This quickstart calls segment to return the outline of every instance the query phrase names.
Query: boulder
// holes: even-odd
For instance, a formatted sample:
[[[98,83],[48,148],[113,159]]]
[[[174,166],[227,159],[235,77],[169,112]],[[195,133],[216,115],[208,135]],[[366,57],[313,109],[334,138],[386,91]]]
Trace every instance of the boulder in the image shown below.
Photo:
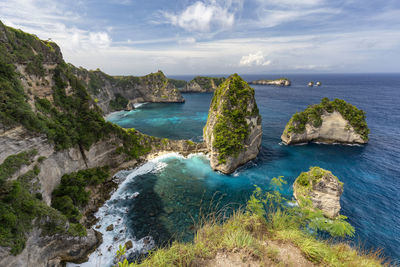
[[[130,240],[126,242],[125,245],[126,250],[128,250],[132,248],[133,246],[133,244],[131,240]]]
[[[335,176],[331,172],[318,167],[311,167],[309,171],[301,173],[299,177],[295,180],[293,187],[294,191],[294,195],[300,207],[305,208],[309,207],[310,208],[322,210],[324,216],[333,219],[338,216],[341,208],[340,203],[340,198],[343,192],[343,183]]]

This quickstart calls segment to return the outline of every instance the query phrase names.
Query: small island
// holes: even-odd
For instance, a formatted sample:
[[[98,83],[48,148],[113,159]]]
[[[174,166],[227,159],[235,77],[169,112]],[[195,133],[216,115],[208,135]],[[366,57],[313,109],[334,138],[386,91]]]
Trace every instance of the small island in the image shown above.
[[[255,98],[254,89],[249,86],[239,75],[234,74],[218,87],[213,96],[209,111],[208,119],[203,132],[203,137],[210,154],[210,163],[212,168],[227,174],[234,172],[236,168],[255,158],[258,154],[260,149],[262,136],[261,119]]]
[[[261,79],[263,80],[256,80],[249,82],[249,84],[260,85],[265,85],[282,86],[289,86],[291,85],[291,81],[287,78],[277,78],[279,79],[269,80]]]
[[[297,178],[293,184],[294,196],[301,208],[310,208],[314,210],[321,210],[326,217],[332,219],[336,218],[339,214],[341,208],[340,203],[340,198],[343,192],[343,183],[335,176],[331,172],[319,167],[311,167],[309,171],[301,173]]]
[[[330,102],[328,98],[323,98],[320,104],[310,106],[302,112],[298,112],[294,114],[287,124],[281,137],[282,141],[286,144],[293,144],[313,142],[353,144],[364,144],[368,142],[369,129],[365,119],[365,112],[361,110],[341,99],[336,99]]]

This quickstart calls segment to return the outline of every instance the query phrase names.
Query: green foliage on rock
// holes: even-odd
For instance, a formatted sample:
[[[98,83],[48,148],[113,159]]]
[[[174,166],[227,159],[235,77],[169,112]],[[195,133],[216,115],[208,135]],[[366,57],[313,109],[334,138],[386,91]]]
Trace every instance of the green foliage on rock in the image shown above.
[[[37,151],[35,150],[28,150],[30,151],[25,151],[18,154],[12,155],[6,158],[0,166],[0,185],[2,184],[9,178],[24,165],[28,165],[32,162],[33,158],[37,153]]]
[[[109,105],[112,110],[113,111],[117,111],[126,109],[129,102],[130,101],[121,95],[117,93],[116,95],[115,93],[115,99],[111,100],[109,104]]]
[[[217,87],[221,85],[226,79],[227,78],[221,77],[222,78],[201,76],[196,76],[192,81],[196,82],[198,84],[203,88],[207,90],[211,90],[213,87],[213,82],[216,87]]]
[[[97,94],[101,91],[100,90],[104,85],[105,84],[103,80],[100,76],[99,73],[104,74],[99,70],[97,71],[90,71],[88,72],[89,78],[88,89],[91,93],[96,95]]]
[[[175,87],[179,88],[183,88],[187,83],[188,82],[184,80],[172,79],[170,78],[168,79],[170,83],[172,83]]]
[[[88,185],[97,185],[103,183],[109,176],[108,168],[95,168],[91,169],[83,170],[74,173],[66,174],[62,176],[60,185],[52,192],[52,207],[58,210],[68,218],[70,222],[78,223],[81,216],[79,208],[83,207],[88,203],[90,195],[90,191],[85,190]]]
[[[88,150],[93,143],[108,137],[116,136],[124,140],[124,147],[123,151],[127,153],[129,158],[138,157],[145,150],[135,136],[117,126],[105,121],[100,110],[90,97],[84,85],[74,74],[80,70],[66,63],[62,59],[57,46],[50,42],[41,41],[35,36],[5,26],[3,29],[8,39],[6,43],[0,42],[0,49],[2,53],[0,57],[0,103],[0,124],[6,128],[21,125],[31,132],[45,134],[50,142],[54,143],[56,149],[61,150],[76,146]],[[34,112],[27,102],[28,98],[19,80],[20,76],[11,63],[32,63],[32,72],[35,72],[41,60],[45,61],[52,60],[56,65],[55,69],[50,71],[54,82],[52,90],[52,102],[47,99],[35,97],[34,101],[36,110]],[[89,72],[89,76],[98,77],[89,84],[90,90],[94,90],[100,86],[102,81],[97,75],[99,71]],[[118,100],[118,105],[125,101]],[[153,75],[164,75],[158,73]],[[37,52],[36,56],[33,50]]]
[[[7,127],[15,126],[21,124],[29,130],[38,131],[43,127],[43,123],[38,119],[36,115],[32,110],[30,106],[26,101],[27,97],[19,80],[19,75],[15,71],[15,67],[12,65],[0,60],[0,123]]]
[[[36,166],[30,171],[22,175],[16,180],[11,181],[7,179],[24,165],[32,164],[33,158],[37,152],[34,150],[31,151],[23,152],[16,155],[9,156],[0,166],[2,181],[0,189],[0,246],[11,247],[11,252],[15,255],[22,251],[25,246],[26,238],[26,233],[33,228],[32,222],[35,218],[36,226],[43,228],[43,234],[52,234],[65,232],[66,218],[55,210],[49,207],[37,197],[37,195],[30,192],[31,186],[30,181],[39,174],[40,169]]]
[[[255,102],[252,110],[247,110],[249,102],[254,96],[254,89],[249,86],[239,75],[235,74],[230,77],[216,89],[211,104],[211,108],[210,112],[221,112],[217,116],[217,122],[214,128],[214,135],[215,137],[213,145],[219,152],[219,163],[225,163],[227,156],[237,156],[239,152],[243,149],[244,142],[248,135],[248,125],[246,121],[246,117],[256,115],[258,115],[258,109]]]
[[[335,111],[339,112],[349,123],[354,129],[364,140],[368,140],[369,129],[366,122],[365,112],[361,110],[341,99],[336,99],[330,102],[328,98],[323,98],[320,104],[312,105],[308,106],[303,112],[298,112],[293,115],[289,122],[287,132],[302,133],[306,130],[305,129],[307,123],[311,123],[315,127],[320,127],[322,124],[322,120],[321,115],[325,112],[331,113]]]
[[[43,77],[45,75],[45,71],[43,65],[43,56],[42,54],[38,54],[27,64],[26,68],[26,72],[31,75],[35,75],[39,77]]]

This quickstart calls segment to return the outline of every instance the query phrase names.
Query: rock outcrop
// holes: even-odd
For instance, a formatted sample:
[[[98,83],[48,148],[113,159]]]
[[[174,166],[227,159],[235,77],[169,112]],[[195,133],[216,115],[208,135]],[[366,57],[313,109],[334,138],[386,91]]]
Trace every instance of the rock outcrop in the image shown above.
[[[75,237],[59,235],[49,236],[41,236],[41,229],[34,229],[30,234],[25,246],[25,249],[17,256],[10,255],[9,248],[0,247],[0,266],[4,267],[27,266],[49,266],[53,267],[60,266],[64,266],[64,262],[84,262],[88,260],[87,255],[96,249],[98,245],[102,243],[102,238],[101,234],[92,229],[87,229],[87,236],[81,237]]]
[[[63,261],[80,261],[101,242],[101,237],[92,230],[86,229],[87,235],[83,237],[85,230],[80,224],[69,222],[62,212],[50,207],[53,190],[58,186],[63,175],[69,173],[90,168],[109,166],[114,170],[132,167],[143,159],[145,154],[152,151],[171,150],[193,151],[203,146],[189,141],[166,141],[160,145],[161,139],[150,137],[133,130],[126,130],[104,121],[101,110],[97,105],[101,100],[89,96],[88,91],[103,87],[96,87],[98,80],[90,79],[83,83],[82,76],[75,75],[77,68],[64,62],[59,48],[55,43],[41,40],[35,36],[3,25],[0,21],[0,87],[2,91],[0,95],[1,110],[0,119],[0,178],[1,188],[0,205],[8,211],[4,218],[19,220],[18,224],[6,222],[1,226],[3,235],[0,241],[0,266],[60,266]],[[108,96],[117,106],[125,101],[124,93],[132,103],[146,101],[183,101],[181,95],[162,73],[158,72],[144,77],[111,77],[103,73],[97,74],[106,76],[105,87],[108,81],[119,84],[120,99],[116,99],[117,93],[111,90],[104,93],[104,102]],[[85,217],[90,216],[106,197],[99,184],[97,196],[92,196],[87,206],[81,211]],[[26,211],[9,199],[10,190],[13,186],[23,188],[11,197],[25,200],[31,212],[26,216]],[[19,155],[29,153],[29,160],[20,160]],[[89,227],[92,222],[80,221],[84,226]],[[105,105],[103,111],[107,111],[109,107]],[[103,186],[108,186],[109,179]]]
[[[294,191],[294,195],[300,207],[310,208],[322,210],[324,216],[332,219],[338,216],[341,208],[340,203],[340,198],[343,192],[343,183],[335,176],[331,172],[318,167],[311,167],[309,172],[303,172],[295,181],[293,187]]]
[[[225,78],[205,77],[201,76],[197,76],[183,87],[181,90],[182,93],[197,93],[214,92],[219,85],[225,81]]]
[[[249,84],[261,85],[265,85],[282,86],[290,86],[291,84],[290,80],[286,78],[278,78],[280,79],[270,80],[255,80],[250,82]]]
[[[366,123],[364,111],[360,110],[343,100],[335,99],[334,101],[324,98],[320,104],[310,106],[304,111],[300,113],[296,113],[287,124],[281,137],[282,141],[286,144],[292,144],[312,142],[334,143],[351,144],[364,144],[368,142],[368,138],[369,130]]]
[[[262,136],[261,119],[254,95],[254,89],[249,86],[240,76],[234,74],[218,87],[214,94],[210,107],[207,122],[204,128],[203,137],[208,149],[210,153],[210,163],[212,168],[227,174],[232,173],[238,167],[255,158],[260,150]]]
[[[106,113],[117,110],[131,109],[132,105],[136,103],[151,102],[176,102],[180,103],[185,101],[179,91],[171,81],[160,71],[140,77],[132,76],[110,76],[99,70],[93,71],[88,71],[82,68],[75,68],[74,72],[77,77],[87,85],[88,91],[92,98],[96,100],[97,105]]]

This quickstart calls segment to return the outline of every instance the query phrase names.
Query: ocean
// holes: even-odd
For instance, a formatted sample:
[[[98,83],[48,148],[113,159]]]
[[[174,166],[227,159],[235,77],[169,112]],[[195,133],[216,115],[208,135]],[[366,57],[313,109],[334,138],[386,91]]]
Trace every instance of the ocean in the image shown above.
[[[400,262],[400,74],[292,74],[288,75],[242,75],[248,81],[264,78],[272,79],[286,76],[293,82],[291,87],[254,86],[257,102],[262,118],[263,137],[261,150],[257,158],[239,169],[231,175],[225,175],[212,171],[206,156],[198,154],[185,158],[177,154],[169,154],[153,160],[136,169],[119,172],[117,176],[122,182],[118,190],[98,213],[100,229],[104,234],[104,243],[90,258],[90,262],[79,266],[91,266],[110,265],[119,244],[123,244],[128,239],[133,241],[132,258],[136,257],[152,247],[168,243],[172,240],[190,241],[193,236],[197,219],[203,215],[221,209],[235,209],[245,204],[257,184],[264,190],[271,190],[269,183],[273,177],[284,176],[288,183],[284,186],[282,192],[288,199],[292,199],[292,184],[298,175],[312,166],[319,166],[331,171],[344,183],[344,192],[341,198],[342,213],[356,229],[355,237],[348,241],[365,249],[383,249],[384,255],[396,263]],[[369,144],[360,146],[313,144],[293,146],[282,145],[280,137],[287,122],[295,112],[304,110],[308,105],[320,102],[323,97],[343,99],[366,112],[368,126],[371,130]],[[202,129],[205,124],[212,94],[184,93],[186,102],[182,104],[167,104],[151,103],[142,105],[132,111],[111,113],[106,119],[125,128],[134,128],[146,134],[173,139],[190,139],[194,141],[202,141]],[[322,87],[307,87],[308,81],[321,82]],[[111,222],[115,227],[111,233],[104,230]],[[190,76],[170,77],[191,80]]]

